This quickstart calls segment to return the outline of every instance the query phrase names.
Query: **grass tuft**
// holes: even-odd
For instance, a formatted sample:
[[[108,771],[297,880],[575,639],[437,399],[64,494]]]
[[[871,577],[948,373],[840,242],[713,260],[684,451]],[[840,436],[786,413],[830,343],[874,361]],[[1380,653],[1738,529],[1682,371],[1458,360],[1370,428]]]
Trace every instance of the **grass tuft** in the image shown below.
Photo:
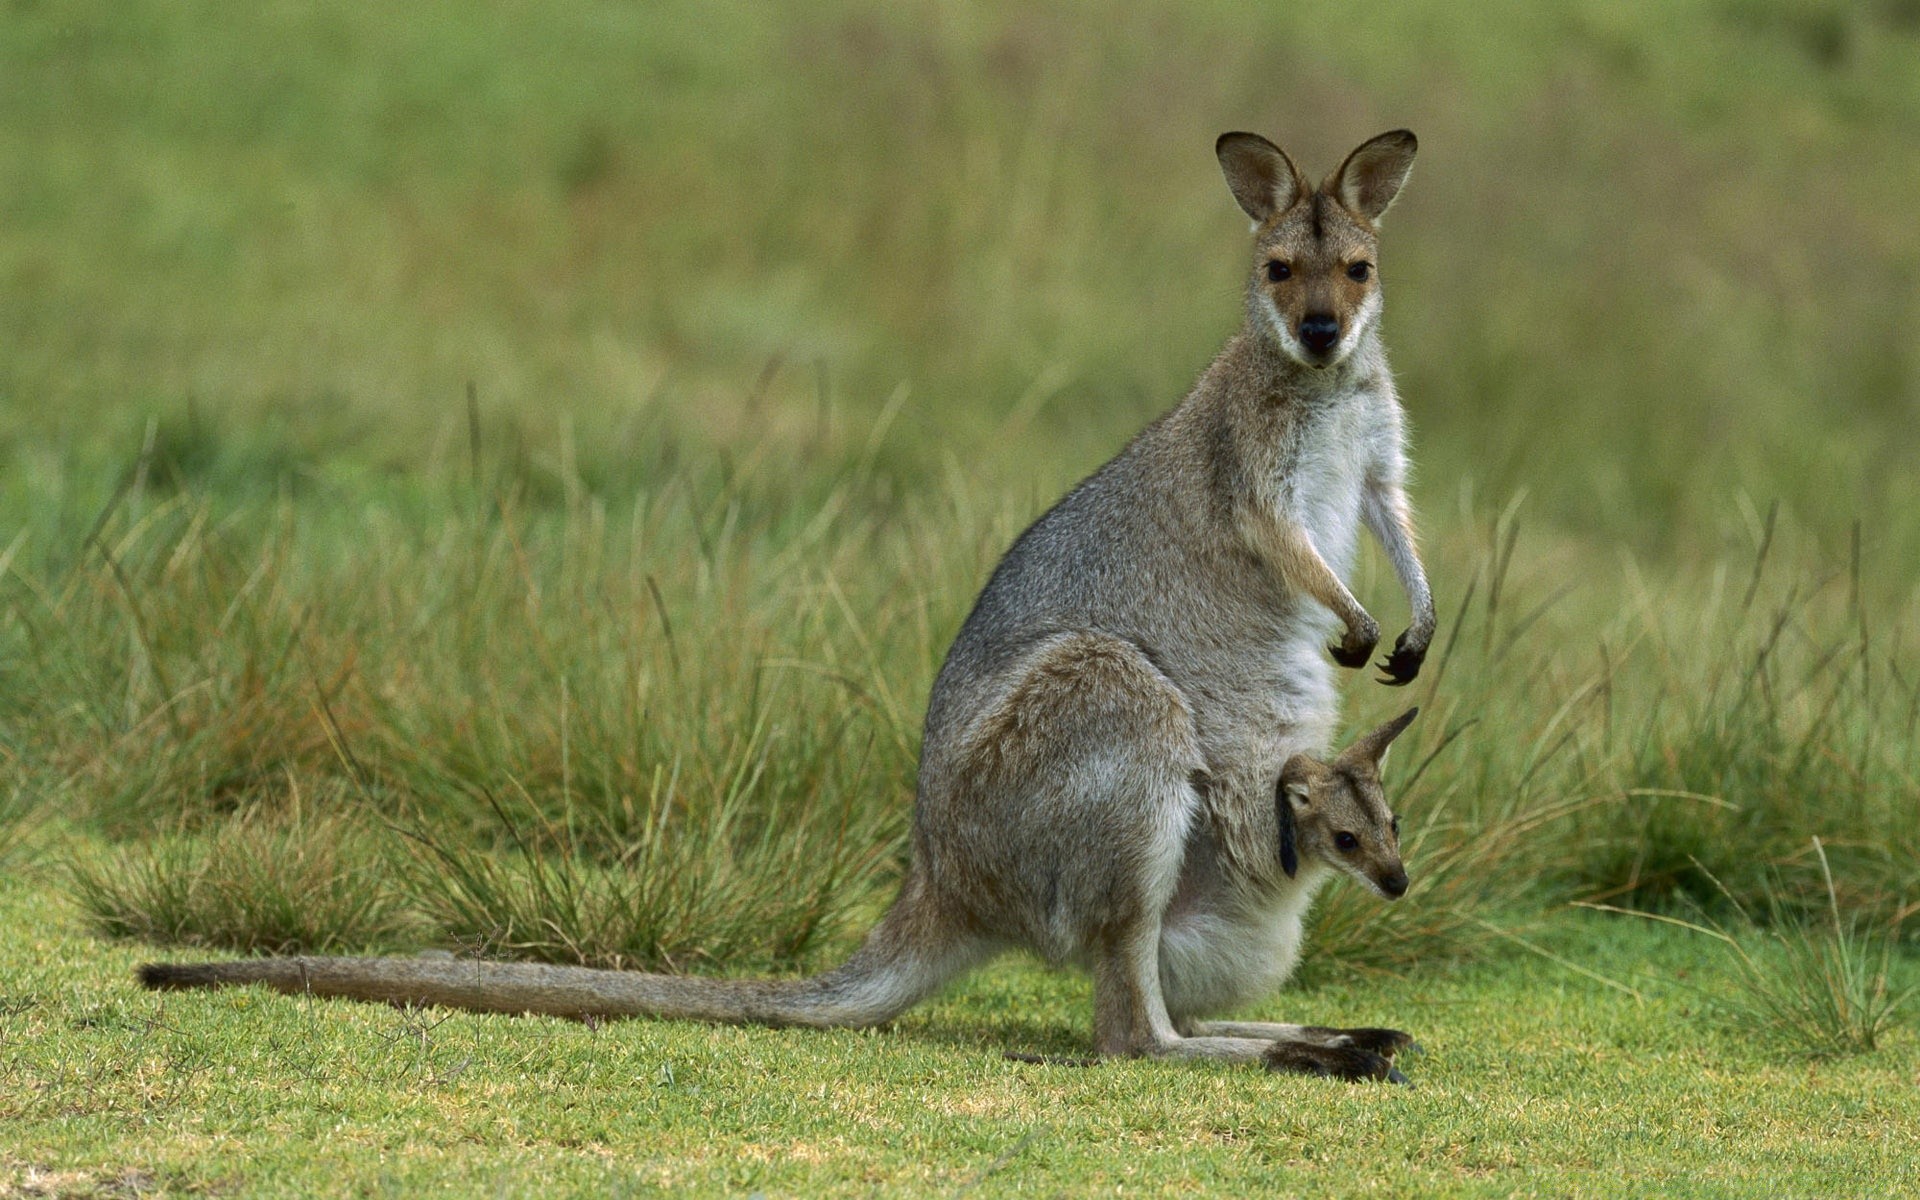
[[[161,837],[69,860],[72,890],[90,922],[104,935],[163,945],[207,947],[266,954],[347,952],[395,945],[418,934],[385,867],[389,855],[382,838],[355,816],[295,804],[276,811],[261,807],[237,814],[195,832]]]
[[[1920,752],[1903,727],[1911,694],[1897,677],[1875,679],[1874,665],[1898,660],[1830,580],[1801,591],[1797,581],[1766,615],[1723,596],[1692,614],[1649,623],[1644,635],[1665,663],[1643,694],[1612,778],[1619,803],[1588,814],[1579,825],[1585,846],[1568,845],[1571,881],[1592,899],[1660,910],[1737,905],[1764,917],[1776,911],[1816,915],[1831,905],[1900,921],[1920,849],[1910,814],[1919,795]],[[1831,875],[1814,871],[1807,847],[1816,835],[1841,864],[1846,887],[1836,892]]]
[[[1857,913],[1845,915],[1825,848],[1817,837],[1811,846],[1822,876],[1827,909],[1817,917],[1810,917],[1799,904],[1797,893],[1777,886],[1764,889],[1765,913],[1750,913],[1728,889],[1722,895],[1740,914],[1734,925],[1709,916],[1698,922],[1654,914],[1636,914],[1687,928],[1721,943],[1732,991],[1708,997],[1723,1024],[1742,1038],[1764,1040],[1794,1055],[1827,1058],[1871,1051],[1906,1014],[1906,1006],[1920,991],[1920,985],[1897,986],[1896,940]],[[1618,913],[1631,911],[1610,906],[1599,906]]]
[[[561,820],[494,806],[513,848],[458,843],[425,827],[412,831],[416,851],[403,874],[408,898],[438,942],[477,954],[613,968],[682,969],[698,963],[757,968],[804,966],[818,950],[847,935],[853,917],[870,912],[897,846],[891,817],[856,786],[785,811],[767,812],[750,779],[715,801],[691,803],[661,775],[630,822],[580,809]]]

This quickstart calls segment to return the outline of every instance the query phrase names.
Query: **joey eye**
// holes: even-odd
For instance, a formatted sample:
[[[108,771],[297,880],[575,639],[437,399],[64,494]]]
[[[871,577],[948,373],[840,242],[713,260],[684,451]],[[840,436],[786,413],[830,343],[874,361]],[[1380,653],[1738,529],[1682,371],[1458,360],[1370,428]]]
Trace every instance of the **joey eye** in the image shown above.
[[[1351,852],[1357,849],[1359,844],[1357,837],[1350,832],[1342,831],[1336,834],[1334,839],[1336,847],[1343,852]]]
[[[1398,816],[1394,815],[1391,820],[1390,827],[1393,834],[1397,839],[1400,832],[1400,822]]]
[[[1288,263],[1278,260],[1269,260],[1266,265],[1266,274],[1270,281],[1279,282],[1290,278],[1292,272]]]
[[[1357,282],[1364,282],[1369,279],[1372,267],[1370,263],[1364,261],[1351,264],[1347,270],[1348,277]]]

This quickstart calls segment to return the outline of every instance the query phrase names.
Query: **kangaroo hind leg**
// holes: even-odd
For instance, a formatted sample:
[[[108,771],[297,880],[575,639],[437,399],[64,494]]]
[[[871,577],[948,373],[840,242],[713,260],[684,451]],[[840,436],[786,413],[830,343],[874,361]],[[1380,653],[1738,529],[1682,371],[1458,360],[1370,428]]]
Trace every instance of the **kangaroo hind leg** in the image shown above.
[[[1182,1038],[1173,1026],[1162,991],[1159,949],[1162,916],[1174,896],[1191,829],[1202,805],[1193,781],[1205,766],[1190,708],[1180,691],[1137,646],[1102,634],[1078,633],[1052,638],[1031,657],[976,741],[995,795],[1016,799],[998,811],[1008,829],[1017,829],[1018,865],[1009,871],[1021,879],[1030,939],[1052,958],[1090,959],[1095,981],[1094,1047],[1101,1056],[1200,1057],[1257,1062],[1267,1049],[1265,1041],[1230,1038]]]

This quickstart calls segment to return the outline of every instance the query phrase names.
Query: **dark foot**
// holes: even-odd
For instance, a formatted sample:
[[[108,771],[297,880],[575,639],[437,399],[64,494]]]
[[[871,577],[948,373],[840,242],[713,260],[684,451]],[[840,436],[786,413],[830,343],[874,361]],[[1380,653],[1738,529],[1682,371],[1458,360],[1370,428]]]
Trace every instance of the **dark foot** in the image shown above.
[[[1265,1054],[1264,1064],[1269,1071],[1301,1074],[1357,1081],[1376,1081],[1404,1084],[1408,1082],[1386,1056],[1352,1042],[1342,1045],[1320,1045],[1290,1041],[1274,1043]]]
[[[1347,668],[1362,668],[1366,666],[1377,644],[1377,638],[1373,640],[1351,640],[1329,646],[1328,651],[1336,663]]]
[[[1424,1053],[1419,1044],[1406,1032],[1389,1028],[1369,1027],[1349,1028],[1307,1027],[1306,1032],[1326,1037],[1335,1045],[1342,1040],[1390,1059],[1400,1052],[1415,1054]]]
[[[1390,686],[1404,686],[1415,679],[1423,663],[1426,652],[1425,645],[1415,649],[1407,647],[1407,634],[1403,633],[1396,641],[1393,651],[1377,665],[1384,673],[1377,681]]]

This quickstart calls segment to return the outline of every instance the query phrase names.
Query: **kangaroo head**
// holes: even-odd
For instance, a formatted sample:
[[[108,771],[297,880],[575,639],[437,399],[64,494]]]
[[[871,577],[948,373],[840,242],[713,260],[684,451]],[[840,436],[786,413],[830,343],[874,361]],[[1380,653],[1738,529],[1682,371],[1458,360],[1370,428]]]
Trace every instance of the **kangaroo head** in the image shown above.
[[[1392,203],[1409,174],[1418,143],[1410,130],[1395,130],[1363,142],[1316,190],[1281,149],[1255,133],[1229,132],[1217,139],[1216,152],[1233,197],[1254,222],[1254,259],[1248,291],[1249,317],[1254,328],[1267,331],[1289,357],[1308,368],[1325,369],[1344,361],[1377,318],[1381,305],[1377,265],[1377,222]]]
[[[1409,882],[1400,856],[1398,818],[1385,799],[1380,774],[1388,746],[1412,721],[1419,711],[1415,707],[1362,737],[1326,764],[1306,754],[1295,754],[1283,767],[1276,793],[1282,868],[1290,878],[1296,874],[1300,860],[1321,861],[1348,873],[1388,900],[1405,894]]]

